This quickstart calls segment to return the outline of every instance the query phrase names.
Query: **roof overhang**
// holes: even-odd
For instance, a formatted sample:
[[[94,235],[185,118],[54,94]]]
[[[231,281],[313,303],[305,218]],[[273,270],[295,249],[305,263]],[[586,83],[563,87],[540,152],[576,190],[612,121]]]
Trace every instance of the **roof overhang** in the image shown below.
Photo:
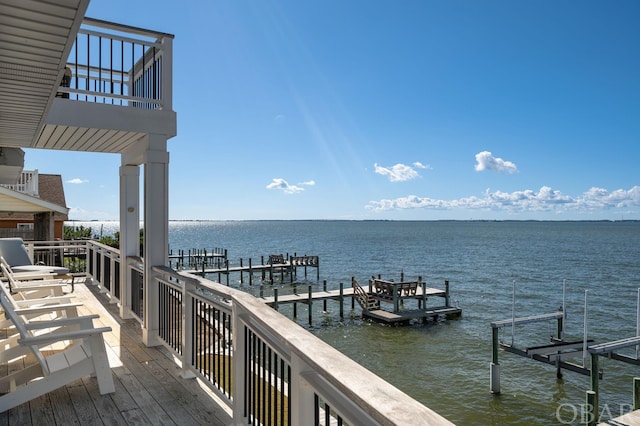
[[[41,213],[42,212],[53,212],[67,215],[69,211],[68,207],[61,206],[41,199],[36,197],[25,194],[0,186],[0,211],[5,212]]]
[[[24,162],[24,152],[21,148],[7,147],[0,147],[0,184],[11,185],[15,184],[23,170]]]
[[[0,146],[31,147],[35,144],[44,125],[44,118],[50,108],[65,70],[65,65],[88,6],[89,0],[44,1],[40,0],[0,0],[0,94]]]

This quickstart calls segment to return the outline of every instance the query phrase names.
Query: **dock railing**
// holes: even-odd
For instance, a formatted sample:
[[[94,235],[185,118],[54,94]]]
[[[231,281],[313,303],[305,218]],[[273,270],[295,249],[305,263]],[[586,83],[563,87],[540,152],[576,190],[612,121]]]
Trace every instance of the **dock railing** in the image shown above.
[[[196,377],[208,386],[233,413],[234,424],[319,425],[341,424],[358,425],[423,424],[448,425],[452,423],[349,358],[250,294],[195,275],[177,271],[165,265],[151,267],[153,275],[146,283],[158,291],[157,306],[150,307],[158,318],[157,342],[172,352],[179,361],[184,379]],[[58,242],[57,249],[85,249],[87,282],[98,286],[113,302],[125,307],[121,311],[136,318],[145,329],[144,319],[150,314],[143,311],[145,297],[150,297],[144,286],[143,259],[136,257],[121,258],[118,250],[92,240]],[[123,266],[130,283],[122,283],[119,271]]]

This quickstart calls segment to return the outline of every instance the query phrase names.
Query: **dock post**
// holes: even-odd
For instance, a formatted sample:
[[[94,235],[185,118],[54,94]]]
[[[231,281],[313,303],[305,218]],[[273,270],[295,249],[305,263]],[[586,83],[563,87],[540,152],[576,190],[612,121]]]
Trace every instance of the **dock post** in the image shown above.
[[[449,307],[450,305],[450,299],[449,284],[449,280],[445,280],[445,306]]]
[[[591,353],[591,369],[590,373],[591,383],[591,390],[587,392],[587,425],[596,425],[599,414],[599,365],[598,354]]]
[[[309,324],[311,327],[312,323],[312,307],[313,297],[312,286],[310,285],[308,285],[308,308]]]
[[[240,258],[240,283],[242,284],[244,283],[243,276],[243,269],[242,271],[243,265],[243,260],[244,259]]]
[[[422,297],[419,301],[420,308],[425,310],[425,312],[427,308],[426,287],[426,282],[422,282],[422,276],[418,276],[418,283],[421,287],[422,289]]]
[[[404,271],[401,271],[400,277],[400,281],[403,282],[404,282]]]
[[[393,286],[393,306],[394,312],[398,312],[399,311],[399,307],[398,290],[397,292],[398,287],[396,283],[394,283]]]
[[[563,337],[563,317],[559,317],[557,320],[557,337],[559,341],[562,341]],[[562,379],[563,377],[561,366],[561,358],[559,355],[556,360],[556,375],[557,379]],[[560,353],[559,351],[558,354]]]
[[[297,303],[295,302],[293,302],[293,318],[296,319],[297,319]]]
[[[343,296],[344,285],[341,281],[339,284],[339,311],[341,319],[344,318],[344,294]]]
[[[640,378],[636,376],[633,380],[633,409],[634,411],[640,409]]]
[[[278,288],[274,288],[273,290],[274,298],[274,302],[273,306],[276,311],[278,311]]]
[[[499,329],[495,327],[492,327],[492,361],[490,365],[490,386],[492,394],[500,394],[500,376],[499,353]]]
[[[584,416],[585,420],[585,424],[588,426],[596,426],[597,424],[598,413],[597,396],[596,392],[590,390],[586,392],[586,403]]]
[[[325,299],[323,299],[323,311],[326,312],[327,310],[327,300]],[[326,292],[327,290],[327,283],[325,279],[323,282],[323,291]]]
[[[264,289],[264,285],[262,284],[260,284],[259,295],[260,293],[260,298],[263,298],[264,296],[264,292],[263,294]]]

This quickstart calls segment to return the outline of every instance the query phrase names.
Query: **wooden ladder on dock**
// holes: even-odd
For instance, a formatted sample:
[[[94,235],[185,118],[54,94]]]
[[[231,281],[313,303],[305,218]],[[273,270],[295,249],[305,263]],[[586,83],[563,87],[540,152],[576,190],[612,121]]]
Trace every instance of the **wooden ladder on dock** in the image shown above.
[[[363,309],[367,311],[378,310],[380,309],[380,302],[377,300],[369,296],[368,292],[365,291],[363,287],[359,284],[355,278],[352,278],[352,286],[354,290],[354,297]]]

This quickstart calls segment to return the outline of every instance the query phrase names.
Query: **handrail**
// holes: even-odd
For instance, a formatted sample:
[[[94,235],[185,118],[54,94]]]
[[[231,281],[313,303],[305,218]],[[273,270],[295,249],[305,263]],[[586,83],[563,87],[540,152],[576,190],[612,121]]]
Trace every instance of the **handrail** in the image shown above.
[[[156,266],[151,269],[159,276],[153,278],[159,282],[171,283],[173,289],[182,289],[181,306],[190,306],[189,299],[195,298],[208,301],[230,312],[233,331],[233,359],[246,360],[252,365],[248,366],[236,361],[233,366],[239,371],[262,371],[261,376],[271,379],[273,374],[261,360],[252,360],[251,351],[242,337],[249,333],[256,336],[266,348],[259,352],[262,358],[268,349],[292,369],[288,380],[294,388],[289,396],[289,404],[293,404],[291,415],[302,423],[310,423],[309,416],[314,414],[303,410],[314,400],[321,400],[335,412],[337,417],[350,424],[450,424],[448,421],[355,362],[248,293],[219,284],[198,276],[174,270],[165,266]],[[243,403],[244,376],[240,374],[233,379],[234,396],[226,401],[234,408]],[[182,353],[183,369],[189,369],[193,374],[201,375]],[[230,306],[219,305],[221,300],[229,300]]]
[[[85,17],[79,30],[74,44],[69,54],[65,76],[58,92],[58,97],[90,102],[114,104],[149,109],[172,110],[172,47],[173,35]]]
[[[452,425],[449,421],[366,369],[250,294],[195,275],[175,270],[165,264],[151,267],[152,277],[147,277],[148,285],[159,292],[155,315],[159,316],[158,341],[182,361],[182,377],[199,377],[233,412],[235,424],[324,424],[317,416],[328,414],[332,423],[358,425],[417,424]],[[114,259],[111,268],[117,263],[125,262],[124,266],[142,277],[144,273],[144,258],[130,256],[123,260],[113,248],[88,240],[87,247],[95,253],[89,263],[107,255]],[[133,297],[146,297],[147,289],[141,287],[131,292]],[[266,389],[272,389],[270,398],[262,399]],[[108,292],[111,298],[116,291],[112,287]],[[123,304],[139,303],[120,300]]]
[[[355,278],[356,277],[352,277],[352,286],[358,297],[355,299],[362,303],[360,303],[363,309],[368,310],[369,310],[369,296],[368,294],[358,282]]]

